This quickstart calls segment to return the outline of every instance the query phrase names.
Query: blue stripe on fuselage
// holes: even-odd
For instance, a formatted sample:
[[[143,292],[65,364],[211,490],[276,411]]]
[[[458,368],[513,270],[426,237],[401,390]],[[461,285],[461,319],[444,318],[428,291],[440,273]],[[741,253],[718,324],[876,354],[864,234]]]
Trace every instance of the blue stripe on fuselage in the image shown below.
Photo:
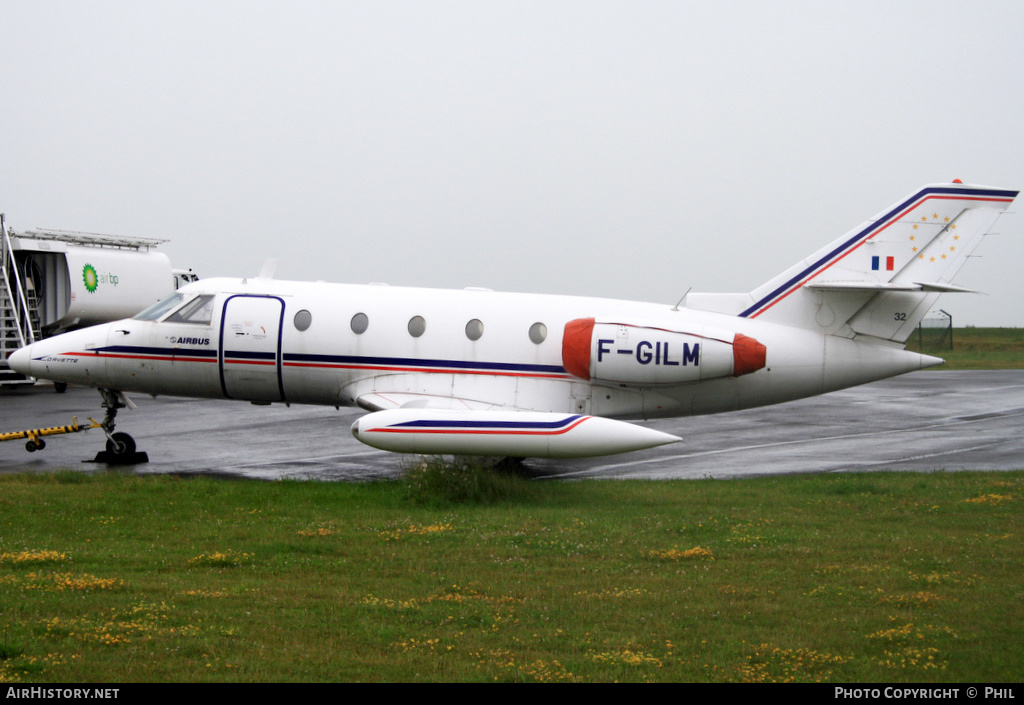
[[[285,353],[283,359],[284,366],[361,367],[370,368],[383,366],[409,368],[408,371],[433,371],[537,375],[550,375],[567,376],[565,369],[558,365],[523,364],[515,363],[371,356],[332,355]],[[72,355],[88,355],[102,357],[152,358],[171,358],[201,361],[216,361],[218,357],[217,349],[197,349],[114,345],[82,352],[66,353]],[[272,352],[230,351],[225,351],[225,359],[275,361],[277,355]]]

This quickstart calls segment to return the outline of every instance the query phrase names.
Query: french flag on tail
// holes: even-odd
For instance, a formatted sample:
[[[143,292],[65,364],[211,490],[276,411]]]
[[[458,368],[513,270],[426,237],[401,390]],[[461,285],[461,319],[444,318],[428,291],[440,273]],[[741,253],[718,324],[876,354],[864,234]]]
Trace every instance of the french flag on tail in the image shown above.
[[[885,259],[885,271],[894,271],[895,258],[892,256],[887,256]],[[878,272],[881,268],[881,256],[872,256],[871,269]]]

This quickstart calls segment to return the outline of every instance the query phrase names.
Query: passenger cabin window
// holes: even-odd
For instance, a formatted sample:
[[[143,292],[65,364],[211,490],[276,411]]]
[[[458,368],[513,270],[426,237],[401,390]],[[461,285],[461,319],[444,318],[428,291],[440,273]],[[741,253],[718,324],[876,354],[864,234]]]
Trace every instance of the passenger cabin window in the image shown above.
[[[294,317],[293,322],[296,329],[301,332],[305,331],[310,327],[312,320],[311,313],[307,310],[304,309],[297,312]]]
[[[533,343],[538,345],[545,341],[547,334],[547,328],[545,324],[540,322],[536,322],[530,327],[529,334],[530,339]]]
[[[472,341],[477,341],[482,337],[484,330],[484,324],[478,319],[472,319],[466,324],[465,332],[468,339]]]
[[[364,313],[357,313],[351,318],[350,326],[353,332],[358,335],[365,333],[368,328],[368,316]]]
[[[410,335],[417,338],[423,335],[425,331],[425,319],[421,316],[415,316],[408,322],[408,331]]]
[[[203,325],[210,325],[213,313],[214,295],[200,295],[183,306],[168,317],[165,322],[170,322]]]
[[[135,320],[155,321],[171,310],[179,305],[185,298],[184,294],[176,293],[150,306],[134,316]]]

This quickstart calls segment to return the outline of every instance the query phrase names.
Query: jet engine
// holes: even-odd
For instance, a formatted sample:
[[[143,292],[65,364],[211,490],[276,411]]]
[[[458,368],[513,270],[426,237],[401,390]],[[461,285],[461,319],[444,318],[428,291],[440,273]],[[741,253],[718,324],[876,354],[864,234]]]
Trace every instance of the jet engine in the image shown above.
[[[766,347],[752,337],[704,326],[695,326],[685,332],[639,323],[604,321],[588,318],[569,321],[564,328],[562,355],[563,365],[570,374],[582,379],[644,386],[676,384],[729,376],[738,377],[765,367]]]

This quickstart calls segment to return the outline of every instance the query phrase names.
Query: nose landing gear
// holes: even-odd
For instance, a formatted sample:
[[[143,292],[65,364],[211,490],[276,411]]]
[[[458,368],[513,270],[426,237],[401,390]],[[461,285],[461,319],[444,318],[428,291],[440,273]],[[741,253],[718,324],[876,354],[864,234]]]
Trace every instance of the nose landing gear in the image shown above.
[[[27,439],[25,447],[28,452],[40,451],[46,447],[45,436],[75,433],[100,428],[107,437],[106,448],[97,454],[93,461],[114,465],[126,465],[139,464],[148,462],[148,454],[136,451],[136,442],[128,433],[114,432],[117,410],[124,407],[134,408],[133,404],[120,392],[108,389],[99,389],[103,399],[102,405],[106,410],[102,424],[90,418],[90,425],[80,425],[76,416],[70,425],[35,429],[0,434],[0,442],[21,439]]]
[[[100,393],[103,399],[102,407],[106,409],[104,418],[100,425],[107,437],[106,449],[96,454],[94,462],[101,462],[112,465],[124,465],[139,464],[148,462],[148,454],[144,452],[137,452],[135,440],[129,434],[122,432],[114,432],[116,415],[118,410],[125,407],[134,408],[133,404],[119,391],[101,388]]]

